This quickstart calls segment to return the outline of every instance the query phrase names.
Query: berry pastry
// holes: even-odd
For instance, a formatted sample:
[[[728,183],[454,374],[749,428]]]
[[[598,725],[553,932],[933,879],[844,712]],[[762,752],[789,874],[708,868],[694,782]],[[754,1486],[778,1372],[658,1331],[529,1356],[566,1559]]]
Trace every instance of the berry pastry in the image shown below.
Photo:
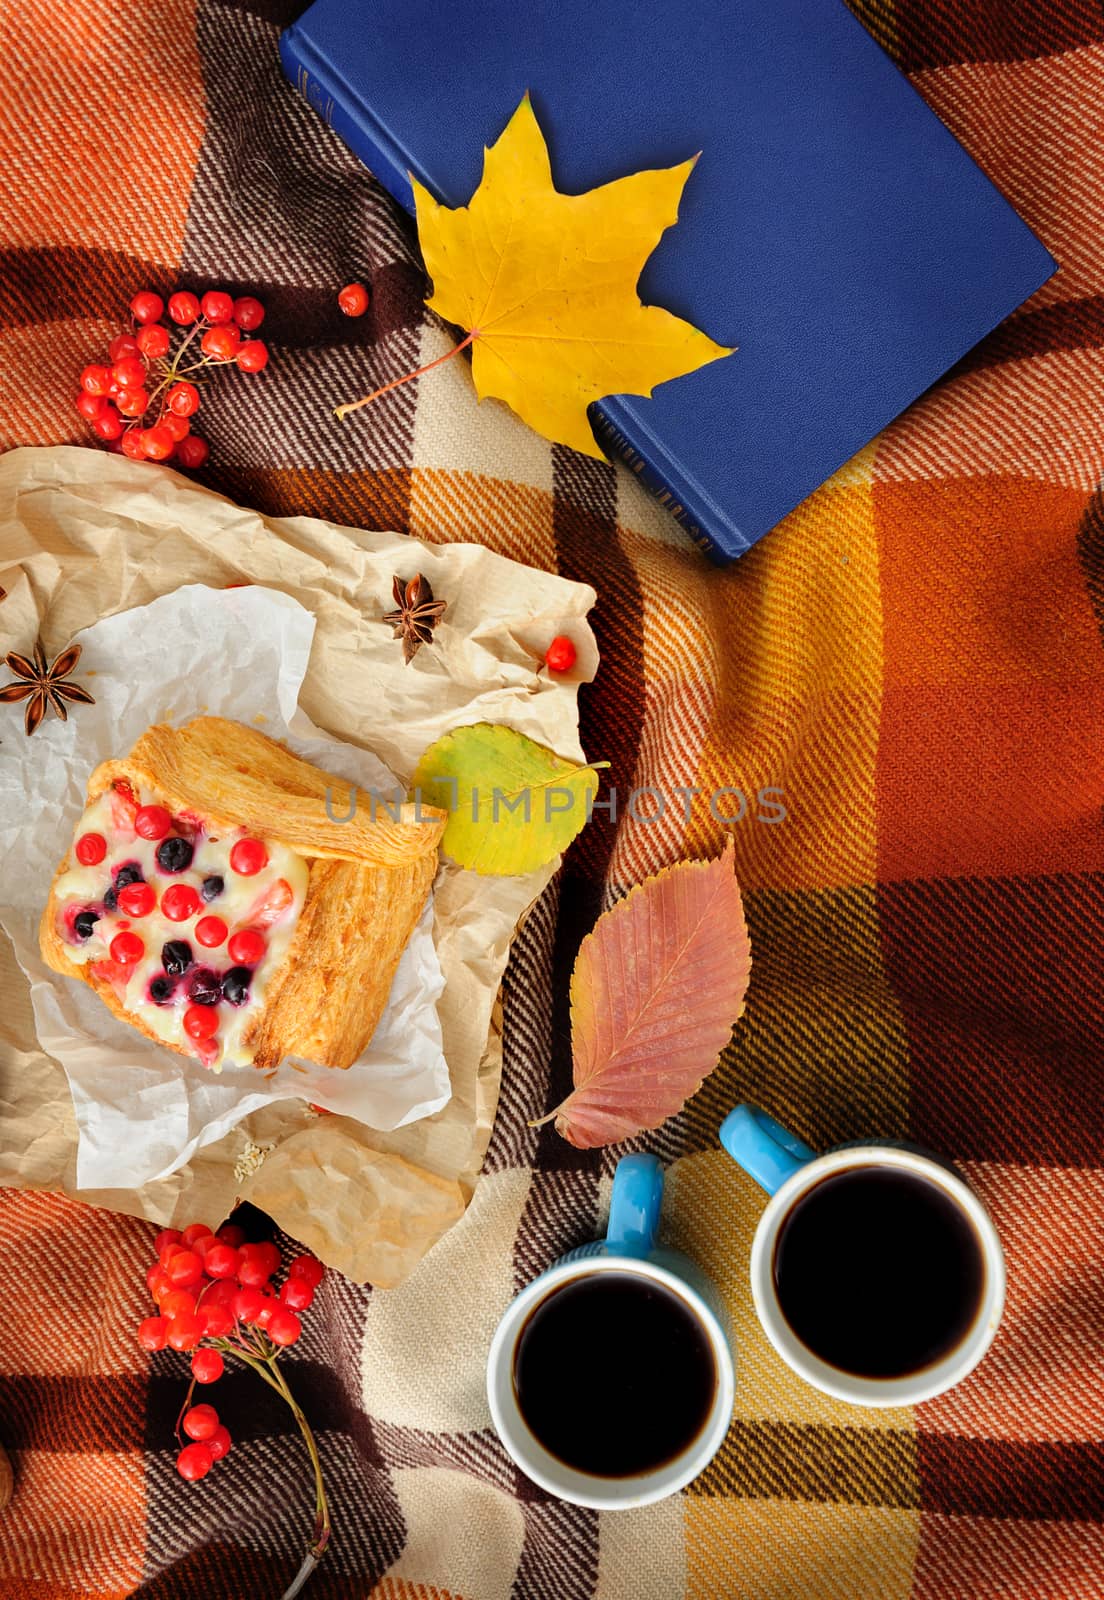
[[[56,874],[40,927],[41,954],[54,971],[88,983],[113,1012],[148,1037],[218,1070],[225,1064],[272,1068],[286,1055],[302,1056],[325,1066],[348,1068],[364,1050],[384,1009],[399,958],[423,910],[435,872],[445,814],[431,808],[389,807],[360,792],[349,821],[334,821],[351,810],[345,786],[254,729],[217,718],[199,718],[177,730],[161,724],[148,729],[125,760],[104,762],[93,772],[72,847]]]

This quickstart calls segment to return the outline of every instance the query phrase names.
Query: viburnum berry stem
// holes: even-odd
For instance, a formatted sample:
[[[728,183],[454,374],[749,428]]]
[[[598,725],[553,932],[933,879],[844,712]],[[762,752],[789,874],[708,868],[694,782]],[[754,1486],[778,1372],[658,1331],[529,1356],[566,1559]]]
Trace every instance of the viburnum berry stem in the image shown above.
[[[428,372],[459,354],[463,350],[471,345],[479,335],[479,329],[474,329],[461,341],[446,353],[430,362],[382,386],[356,402],[342,404],[335,409],[334,415],[339,420],[369,404],[386,393]]]
[[[183,1447],[184,1442],[181,1435],[181,1426],[184,1416],[191,1405],[195,1390],[196,1382],[194,1376],[190,1383],[183,1403],[177,1418],[174,1430],[178,1445]]]

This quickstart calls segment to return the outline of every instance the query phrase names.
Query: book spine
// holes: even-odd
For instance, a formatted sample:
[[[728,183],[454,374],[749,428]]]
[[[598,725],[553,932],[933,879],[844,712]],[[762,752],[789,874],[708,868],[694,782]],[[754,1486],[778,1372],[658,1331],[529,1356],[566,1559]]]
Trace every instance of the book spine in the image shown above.
[[[311,107],[335,132],[405,210],[414,212],[413,195],[408,173],[409,167],[395,143],[375,121],[363,104],[296,26],[292,25],[279,36],[279,54],[285,75]]]
[[[590,417],[598,441],[612,458],[621,460],[678,522],[694,542],[711,561],[720,566],[728,565],[740,555],[747,546],[742,540],[737,548],[729,548],[709,532],[690,495],[673,488],[660,472],[641,452],[637,445],[611,419],[598,404],[591,408]]]

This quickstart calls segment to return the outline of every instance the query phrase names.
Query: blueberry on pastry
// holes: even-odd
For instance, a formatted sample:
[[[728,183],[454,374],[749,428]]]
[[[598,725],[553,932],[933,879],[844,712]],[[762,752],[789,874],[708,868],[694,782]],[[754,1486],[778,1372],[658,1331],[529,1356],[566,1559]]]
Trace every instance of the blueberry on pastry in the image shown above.
[[[89,983],[111,1011],[143,1034],[216,1070],[227,1064],[272,1068],[286,1055],[302,1056],[326,1066],[346,1068],[360,1055],[379,1022],[401,954],[429,896],[446,815],[428,808],[403,807],[398,819],[359,792],[349,821],[335,822],[326,799],[328,789],[347,787],[254,729],[218,718],[199,718],[177,730],[160,724],[148,729],[125,759],[103,763],[93,772],[72,848],[56,872],[39,931],[43,957],[56,972]]]

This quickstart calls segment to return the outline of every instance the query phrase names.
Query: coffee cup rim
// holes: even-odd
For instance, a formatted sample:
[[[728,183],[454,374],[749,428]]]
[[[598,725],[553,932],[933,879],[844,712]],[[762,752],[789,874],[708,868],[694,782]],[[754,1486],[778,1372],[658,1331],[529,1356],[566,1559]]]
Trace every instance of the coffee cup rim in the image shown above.
[[[598,1510],[627,1510],[649,1505],[676,1493],[698,1476],[718,1450],[728,1431],[735,1402],[735,1368],[728,1337],[713,1310],[680,1275],[651,1260],[611,1252],[560,1261],[524,1288],[508,1306],[495,1331],[487,1358],[487,1396],[496,1432],[510,1458],[536,1484],[563,1501]],[[716,1371],[716,1394],[706,1423],[689,1447],[673,1460],[649,1472],[625,1478],[609,1478],[577,1471],[547,1451],[528,1427],[518,1405],[512,1379],[517,1338],[529,1315],[546,1297],[568,1281],[611,1271],[633,1274],[660,1283],[688,1306],[708,1334]]]
[[[939,1160],[899,1147],[868,1144],[847,1146],[812,1158],[778,1187],[760,1217],[752,1243],[750,1273],[753,1302],[761,1327],[775,1350],[798,1375],[823,1392],[848,1403],[877,1408],[914,1405],[931,1399],[956,1385],[976,1367],[991,1346],[1003,1313],[1006,1285],[1004,1256],[997,1231],[984,1205],[965,1181]],[[902,1377],[870,1378],[848,1373],[820,1359],[791,1330],[782,1313],[773,1284],[774,1243],[782,1223],[799,1196],[833,1173],[870,1165],[894,1167],[919,1174],[941,1187],[969,1218],[981,1246],[986,1278],[978,1310],[967,1332],[951,1352],[932,1365]]]

